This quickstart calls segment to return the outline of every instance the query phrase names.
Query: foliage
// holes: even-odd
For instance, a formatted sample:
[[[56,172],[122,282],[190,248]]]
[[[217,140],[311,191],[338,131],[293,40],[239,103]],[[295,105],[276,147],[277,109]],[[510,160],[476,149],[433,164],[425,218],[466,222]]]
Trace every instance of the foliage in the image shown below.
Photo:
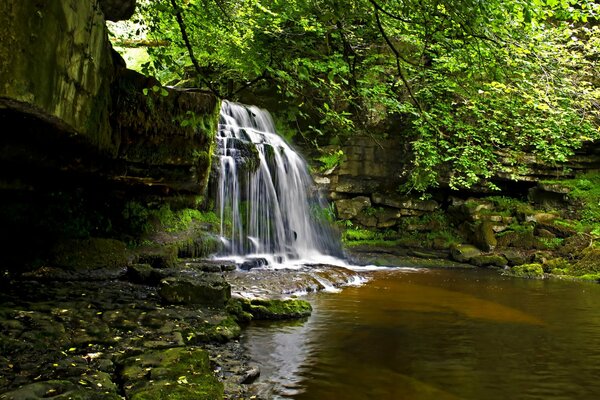
[[[561,224],[574,229],[580,232],[586,232],[591,234],[595,237],[600,237],[600,174],[595,172],[591,172],[570,180],[552,181],[544,181],[548,184],[559,184],[570,189],[568,196],[579,204],[579,220],[575,223],[564,221],[556,221],[557,224]]]
[[[506,272],[507,275],[525,278],[544,278],[544,273],[543,268],[541,264],[533,263],[535,264],[525,264],[517,266],[512,267],[510,270]]]
[[[600,50],[599,4],[591,0],[520,0],[502,1],[456,0],[414,0],[381,2],[377,0],[296,0],[271,2],[222,0],[174,0],[157,2],[141,2],[136,22],[141,35],[153,42],[170,44],[147,48],[151,60],[142,67],[144,72],[156,75],[164,82],[190,81],[224,98],[237,98],[250,88],[270,92],[274,87],[288,111],[288,121],[308,142],[329,141],[334,137],[348,139],[355,133],[402,135],[412,149],[411,172],[403,189],[423,191],[447,181],[451,188],[467,188],[477,184],[494,189],[493,179],[496,174],[515,177],[526,172],[532,159],[558,165],[585,141],[599,138],[598,65]]]
[[[168,204],[164,204],[158,208],[154,208],[146,206],[135,201],[130,201],[125,206],[122,215],[129,226],[129,230],[138,235],[148,233],[154,230],[157,225],[168,232],[175,232],[189,229],[194,221],[215,224],[219,224],[219,219],[213,211],[201,211],[197,209],[185,208],[174,212]]]
[[[344,153],[342,150],[340,150],[327,152],[319,156],[317,159],[322,164],[319,171],[323,172],[331,170],[336,167],[340,165],[344,159]]]

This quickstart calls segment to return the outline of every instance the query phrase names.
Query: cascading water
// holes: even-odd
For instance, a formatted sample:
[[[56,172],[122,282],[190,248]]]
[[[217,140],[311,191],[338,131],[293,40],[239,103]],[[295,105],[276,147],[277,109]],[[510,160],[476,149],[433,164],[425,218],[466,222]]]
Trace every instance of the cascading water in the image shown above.
[[[256,257],[264,258],[274,264],[282,264],[292,262],[322,262],[325,256],[342,256],[341,247],[329,224],[319,216],[326,204],[316,191],[306,163],[275,131],[273,122],[269,113],[256,107],[223,101],[218,132],[218,156],[219,160],[218,203],[221,220],[221,238],[225,245],[224,253],[229,256]]]

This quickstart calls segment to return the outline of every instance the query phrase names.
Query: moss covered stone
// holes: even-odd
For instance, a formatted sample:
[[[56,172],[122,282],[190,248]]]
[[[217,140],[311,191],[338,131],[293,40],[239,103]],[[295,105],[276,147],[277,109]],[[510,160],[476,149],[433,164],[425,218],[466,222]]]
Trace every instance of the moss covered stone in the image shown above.
[[[231,286],[225,281],[221,275],[205,273],[192,276],[182,276],[166,278],[160,281],[159,293],[161,297],[169,303],[192,304],[201,304],[219,307],[224,307],[231,297]]]
[[[189,344],[196,344],[212,342],[224,343],[240,337],[241,333],[241,329],[234,316],[227,316],[216,324],[205,323],[190,330],[185,334]]]
[[[578,261],[571,266],[570,271],[573,275],[578,276],[600,273],[600,249],[589,248],[583,251],[583,257]]]
[[[503,256],[499,254],[490,254],[488,255],[481,255],[473,257],[469,262],[472,264],[483,267],[490,266],[502,267],[507,265],[508,263],[507,259]]]
[[[274,320],[298,318],[309,316],[312,312],[312,308],[309,302],[303,300],[295,299],[282,300],[276,299],[255,299],[251,300],[240,300],[244,311],[252,315],[254,319],[267,320]]]
[[[213,374],[208,355],[204,350],[196,348],[187,348],[179,347],[162,350],[152,351],[126,359],[121,372],[121,376],[128,398],[134,400],[182,399],[207,400],[217,400],[223,398],[223,386]]]
[[[21,400],[25,399],[29,400],[44,399],[50,398],[56,400],[118,400],[123,398],[114,391],[105,388],[91,387],[86,387],[80,384],[77,384],[67,380],[49,380],[51,381],[38,382],[26,385],[16,390],[1,394],[2,400]]]
[[[76,270],[85,269],[116,268],[123,268],[128,264],[130,256],[124,243],[115,239],[97,238],[91,238],[87,239],[76,239],[63,241],[56,245],[52,250],[51,263],[59,267]]]
[[[512,267],[506,274],[512,276],[526,278],[544,278],[544,272],[542,264],[535,263],[533,264],[526,264]]]
[[[451,255],[453,259],[459,262],[468,262],[474,257],[480,256],[482,252],[476,247],[472,245],[462,244],[452,246],[451,251]]]
[[[488,220],[484,220],[477,224],[474,230],[473,243],[480,249],[484,251],[493,251],[497,245],[497,240],[494,233],[492,223]]]

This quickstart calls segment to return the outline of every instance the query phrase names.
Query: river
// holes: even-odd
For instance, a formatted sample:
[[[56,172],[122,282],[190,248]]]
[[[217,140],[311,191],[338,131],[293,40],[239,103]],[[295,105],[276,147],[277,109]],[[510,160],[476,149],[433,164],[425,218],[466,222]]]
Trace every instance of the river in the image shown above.
[[[358,287],[349,287],[338,293],[321,293],[307,297],[314,309],[311,317],[299,323],[253,324],[245,331],[243,342],[250,356],[262,369],[257,384],[260,399],[326,400],[383,399],[439,400],[450,399],[600,399],[600,284],[551,280],[529,280],[502,276],[496,271],[481,269],[450,270],[440,269],[398,269],[372,273],[369,283]]]

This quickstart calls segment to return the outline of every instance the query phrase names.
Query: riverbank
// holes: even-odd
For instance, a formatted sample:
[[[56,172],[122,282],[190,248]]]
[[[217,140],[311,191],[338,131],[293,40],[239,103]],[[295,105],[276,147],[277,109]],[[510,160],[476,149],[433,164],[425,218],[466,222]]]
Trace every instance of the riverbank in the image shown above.
[[[251,320],[302,318],[310,314],[310,304],[301,300],[281,300],[297,294],[337,287],[357,278],[357,273],[338,267],[315,266],[291,270],[236,270],[232,263],[180,258],[171,266],[153,267],[149,264],[131,264],[126,267],[106,267],[80,270],[43,267],[27,272],[4,272],[0,280],[0,400],[48,398],[65,399],[137,399],[160,398],[197,399],[239,399],[252,397],[251,383],[260,373],[259,367],[250,363],[238,340],[244,325]],[[155,254],[155,261],[164,259]]]

